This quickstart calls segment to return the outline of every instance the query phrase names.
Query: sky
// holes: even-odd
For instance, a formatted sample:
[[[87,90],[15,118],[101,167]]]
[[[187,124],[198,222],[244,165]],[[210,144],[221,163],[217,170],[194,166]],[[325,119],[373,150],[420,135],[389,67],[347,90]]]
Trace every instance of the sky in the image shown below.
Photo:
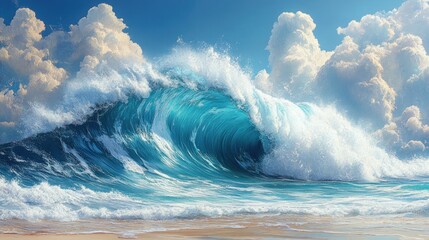
[[[262,69],[269,69],[268,58],[269,53],[266,49],[273,25],[280,13],[301,11],[311,15],[316,25],[315,34],[323,50],[333,50],[341,41],[343,37],[337,34],[337,28],[346,26],[352,19],[359,19],[364,15],[380,11],[388,11],[399,6],[404,0],[349,0],[345,1],[333,0],[274,0],[270,1],[260,0],[182,0],[178,1],[168,0],[149,1],[145,0],[87,0],[83,1],[69,0],[45,0],[41,1],[33,0],[1,0],[0,5],[0,17],[4,18],[7,24],[12,18],[18,7],[27,7],[33,10],[38,18],[46,23],[47,29],[43,34],[47,34],[51,31],[49,26],[55,29],[61,28],[67,32],[70,24],[75,24],[81,17],[86,15],[88,9],[101,3],[107,3],[112,6],[118,17],[123,18],[125,23],[128,27],[127,31],[133,40],[141,46],[146,57],[152,59],[167,54],[179,38],[188,44],[195,46],[201,46],[210,45],[222,50],[228,50],[232,56],[237,57],[241,65],[249,66],[255,73]]]

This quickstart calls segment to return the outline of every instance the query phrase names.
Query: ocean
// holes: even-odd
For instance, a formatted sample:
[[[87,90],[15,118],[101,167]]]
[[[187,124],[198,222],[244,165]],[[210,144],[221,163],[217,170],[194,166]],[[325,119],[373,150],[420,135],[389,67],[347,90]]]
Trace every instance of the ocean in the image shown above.
[[[176,86],[156,88],[148,97],[129,96],[126,100],[102,104],[79,123],[71,124],[0,146],[0,219],[71,221],[94,219],[138,220],[171,220],[226,217],[250,215],[358,216],[427,217],[429,212],[429,167],[425,159],[400,160],[372,143],[361,130],[348,123],[334,111],[303,103],[299,104],[276,99],[256,91],[252,92],[254,106],[250,106],[249,102],[241,103],[220,89]],[[180,81],[185,77],[173,69],[169,74]],[[251,109],[256,106],[263,112],[258,120]]]

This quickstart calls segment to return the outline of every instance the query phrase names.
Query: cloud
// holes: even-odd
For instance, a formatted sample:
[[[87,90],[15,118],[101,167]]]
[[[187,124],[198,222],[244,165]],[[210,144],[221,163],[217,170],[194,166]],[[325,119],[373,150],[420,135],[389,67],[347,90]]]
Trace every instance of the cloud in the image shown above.
[[[429,0],[408,0],[397,9],[391,11],[366,15],[359,20],[353,20],[346,27],[337,29],[338,33],[345,36],[342,42],[332,53],[321,50],[313,32],[315,25],[310,16],[302,13],[282,13],[273,27],[272,34],[267,48],[270,53],[271,72],[263,70],[256,75],[254,82],[259,89],[298,101],[315,101],[322,104],[334,105],[351,119],[374,133],[380,139],[380,144],[401,154],[424,153],[429,140],[427,125],[429,121],[429,59],[427,52],[429,46]],[[411,112],[415,114],[404,120]]]
[[[0,75],[0,133],[0,142],[4,142],[37,132],[47,130],[63,124],[72,122],[80,118],[96,105],[108,100],[119,100],[131,92],[144,95],[151,91],[146,77],[158,75],[143,57],[141,48],[131,40],[128,34],[124,32],[126,26],[121,19],[116,17],[111,6],[104,3],[90,9],[86,17],[82,18],[76,25],[71,25],[69,32],[55,31],[45,37],[41,36],[46,27],[31,9],[25,8],[19,8],[9,25],[5,24],[3,19],[0,19],[0,67],[4,70]]]
[[[354,20],[350,22],[346,28],[337,28],[338,33],[346,36],[350,36],[360,46],[364,46],[370,44],[380,44],[387,41],[391,40],[395,34],[395,25],[387,19],[381,15],[367,15],[362,18],[359,22]]]
[[[429,17],[429,5],[427,0],[407,0],[398,8],[386,13],[379,13],[364,16],[360,21],[351,21],[346,28],[338,28],[339,33],[351,37],[362,46],[370,44],[377,45],[391,40],[405,34],[410,34],[418,36],[423,39],[424,46],[427,50],[429,46],[429,34],[426,30],[429,26],[428,15]]]
[[[256,84],[260,88],[269,93],[277,96],[288,97],[289,99],[296,100],[300,99],[302,93],[307,91],[311,82],[316,75],[319,69],[329,57],[331,53],[321,50],[318,42],[313,33],[316,26],[310,16],[301,12],[295,13],[282,13],[274,24],[267,48],[270,53],[269,60],[272,71],[268,76],[264,70],[258,74]]]
[[[1,18],[0,25],[0,43],[4,46],[0,48],[0,66],[9,70],[2,73],[5,75],[0,78],[3,82],[0,86],[10,84],[10,89],[3,89],[0,93],[0,109],[2,113],[0,127],[3,131],[16,125],[16,120],[20,117],[20,113],[24,111],[26,103],[38,99],[42,99],[46,93],[50,92],[57,88],[66,77],[66,72],[63,68],[56,67],[48,57],[48,51],[45,49],[39,49],[35,46],[42,38],[41,32],[45,29],[43,22],[37,19],[35,13],[27,8],[17,9],[14,17],[9,25],[5,25]]]
[[[2,32],[0,39],[2,42],[13,43],[13,45],[20,49],[31,46],[42,38],[41,32],[45,29],[44,23],[38,19],[33,11],[27,8],[22,8],[17,10],[15,15],[12,20],[9,26],[4,25],[3,20],[1,21],[2,23],[0,29]]]
[[[358,45],[349,37],[346,37],[340,46],[337,47],[333,55],[322,68],[318,75],[316,80],[319,97],[323,101],[328,102],[334,102],[341,108],[348,111],[349,116],[362,119],[370,122],[378,126],[383,126],[385,122],[390,121],[392,118],[396,93],[382,77],[383,68],[378,57],[378,52],[372,49],[361,52]]]
[[[424,151],[426,147],[425,146],[421,141],[411,140],[403,146],[403,148],[406,152],[407,151],[414,153],[418,152],[422,152]]]
[[[423,123],[429,121],[428,101],[427,97],[429,93],[428,89],[429,79],[427,75],[429,67],[429,57],[426,50],[429,46],[429,35],[423,30],[429,23],[429,12],[428,1],[409,0],[397,9],[390,12],[364,16],[359,22],[353,20],[345,29],[339,28],[338,32],[343,34],[357,45],[356,51],[361,51],[362,55],[372,60],[373,68],[367,68],[355,73],[349,72],[349,76],[355,76],[354,84],[360,84],[365,82],[369,75],[377,76],[383,83],[383,91],[379,91],[380,86],[371,86],[366,90],[360,90],[352,85],[346,85],[345,91],[350,94],[334,97],[339,107],[346,111],[354,112],[353,118],[357,120],[367,119],[373,126],[377,135],[383,132],[380,143],[396,151],[400,154],[412,154],[425,152],[428,139],[427,126]],[[345,81],[346,77],[319,74],[318,83],[326,82],[328,78],[332,86]],[[336,60],[331,59],[323,69],[322,73],[334,70],[344,60],[340,58]],[[362,103],[354,105],[342,104],[348,100]],[[390,140],[392,136],[400,138],[394,141]],[[369,96],[365,94],[369,92],[376,93]],[[328,86],[322,89],[334,89]],[[376,104],[384,107],[375,108]],[[343,66],[339,68],[347,71]],[[370,99],[367,103],[361,102]],[[334,94],[325,94],[331,96]]]
[[[410,106],[405,109],[402,114],[399,121],[401,121],[403,127],[403,131],[407,131],[408,135],[414,137],[418,139],[422,139],[423,138],[428,139],[429,137],[429,126],[423,123],[422,122],[422,116],[420,110],[417,106]]]
[[[117,18],[111,6],[106,4],[100,4],[98,7],[92,8],[88,11],[87,17],[80,19],[77,25],[72,25],[68,34],[69,40],[75,47],[71,58],[81,60],[89,56],[94,59],[98,59],[100,62],[104,60],[115,61],[127,61],[128,63],[139,64],[143,64],[145,60],[144,60],[141,48],[136,43],[132,42],[128,34],[124,33],[126,26],[121,19]],[[114,66],[118,66],[120,64],[114,64]],[[95,66],[91,65],[91,69]],[[85,65],[87,68],[89,65]]]

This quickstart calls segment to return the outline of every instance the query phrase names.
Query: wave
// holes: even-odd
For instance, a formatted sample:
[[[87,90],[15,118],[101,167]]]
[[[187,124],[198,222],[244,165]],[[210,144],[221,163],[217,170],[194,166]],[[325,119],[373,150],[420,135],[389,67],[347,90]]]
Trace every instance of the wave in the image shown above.
[[[167,75],[178,76],[189,86],[203,86],[203,88],[215,88],[227,94],[236,101],[237,106],[245,106],[252,122],[265,139],[262,140],[266,152],[260,165],[261,172],[268,175],[295,179],[316,180],[375,181],[383,178],[396,177],[410,178],[420,176],[427,176],[429,172],[428,160],[423,158],[402,160],[378,146],[377,142],[362,128],[353,124],[331,106],[319,106],[309,103],[296,103],[266,94],[256,89],[248,73],[244,72],[228,55],[219,54],[210,48],[204,51],[196,51],[185,48],[175,49],[173,54],[163,60],[161,65],[165,68],[171,68]]]
[[[375,181],[384,178],[408,178],[429,175],[429,165],[426,159],[401,160],[385,151],[363,130],[352,124],[332,107],[323,107],[308,103],[295,103],[268,95],[255,88],[247,75],[227,57],[211,50],[196,52],[189,49],[181,49],[161,63],[163,74],[176,84],[154,87],[148,97],[132,94],[122,101],[106,102],[97,105],[90,116],[82,115],[79,122],[17,142],[1,145],[2,158],[7,167],[5,174],[9,176],[21,175],[44,180],[44,173],[77,175],[88,172],[91,177],[98,177],[105,174],[116,175],[118,170],[127,170],[138,173],[154,170],[167,173],[175,177],[183,173],[190,175],[236,173],[252,174],[260,176],[307,180]],[[22,161],[34,163],[23,167]]]
[[[15,181],[10,182],[0,179],[0,193],[2,193],[2,205],[7,203],[7,208],[1,207],[0,212],[0,219],[18,219],[33,220],[46,219],[60,221],[70,221],[99,218],[106,219],[122,219],[126,220],[139,219],[149,220],[188,219],[207,217],[216,217],[240,215],[265,214],[272,215],[287,214],[327,216],[381,216],[428,216],[429,210],[428,193],[423,194],[410,189],[416,186],[409,184],[395,184],[376,187],[372,185],[361,186],[346,184],[323,184],[305,185],[294,182],[283,184],[276,183],[277,188],[267,184],[247,189],[243,186],[234,188],[236,200],[217,198],[208,193],[212,201],[205,200],[189,194],[185,199],[165,200],[153,200],[151,194],[147,194],[143,197],[132,196],[116,191],[105,192],[92,190],[82,186],[78,188],[62,188],[45,182],[25,188]],[[288,194],[275,194],[281,189],[289,189],[300,192],[292,192]],[[188,192],[202,189],[194,189],[188,188]],[[394,194],[385,190],[395,190]],[[180,191],[176,188],[176,192],[180,195]],[[244,194],[245,190],[252,194]],[[319,196],[320,192],[323,192],[323,196]],[[241,199],[236,195],[241,194]],[[379,196],[380,192],[385,196]],[[164,190],[160,187],[158,191]]]
[[[126,27],[122,19],[117,18],[111,6],[102,4],[90,9],[87,15],[69,29],[43,34],[44,25],[29,8],[19,8],[10,24],[0,24],[5,37],[1,41],[3,80],[0,88],[0,219],[31,219],[77,220],[82,218],[159,219],[229,216],[239,214],[383,215],[427,216],[429,207],[429,158],[425,140],[429,127],[425,125],[424,94],[414,94],[414,89],[425,83],[426,54],[422,34],[401,29],[401,15],[423,5],[411,3],[386,14],[397,26],[396,33],[375,47],[369,47],[370,42],[360,42],[348,28],[339,30],[346,34],[344,41],[332,52],[322,51],[312,32],[315,26],[310,16],[300,12],[281,14],[274,26],[269,44],[271,73],[264,70],[253,76],[226,53],[219,53],[210,47],[196,50],[189,48],[180,40],[172,53],[153,62],[145,58],[140,47],[124,31]],[[396,79],[390,65],[407,58],[413,59],[414,70],[405,65],[405,75]],[[286,31],[296,31],[305,35],[289,39],[277,38]],[[357,124],[365,118],[374,126]],[[22,39],[28,37],[29,29],[33,38],[23,44]],[[326,106],[324,100],[336,106]]]
[[[160,63],[161,71],[170,84],[151,85],[151,93],[142,95],[131,91],[124,99],[104,100],[79,115],[80,120],[70,124],[66,121],[57,128],[22,140],[0,145],[0,170],[1,176],[0,219],[19,218],[29,219],[49,218],[65,220],[89,217],[156,219],[258,213],[297,213],[342,215],[365,214],[407,214],[427,211],[427,200],[422,200],[419,192],[406,193],[417,196],[404,208],[409,200],[397,195],[384,199],[375,196],[378,190],[372,190],[375,195],[360,205],[357,198],[343,196],[337,206],[325,210],[326,200],[320,201],[320,182],[301,186],[300,180],[345,181],[345,191],[367,192],[370,185],[356,186],[346,181],[367,182],[388,180],[392,184],[414,178],[425,178],[429,176],[429,166],[427,158],[402,160],[380,148],[370,135],[350,122],[333,108],[306,103],[295,103],[268,95],[255,88],[247,73],[243,72],[229,57],[210,50],[197,52],[189,49],[180,49]],[[380,208],[370,204],[382,200],[390,207]],[[327,188],[325,193],[330,195],[332,189]]]
[[[145,99],[134,97],[129,98],[126,103],[120,102],[102,107],[81,125],[70,125],[51,132],[38,135],[19,142],[3,145],[1,151],[10,167],[11,172],[35,178],[43,179],[46,173],[73,175],[77,177],[85,175],[95,178],[108,174],[116,175],[122,171],[129,171],[143,174],[147,171],[157,171],[176,176],[185,173],[189,175],[216,174],[225,170],[255,172],[264,152],[262,137],[251,121],[245,110],[237,108],[234,103],[228,96],[214,90],[195,91],[184,88],[158,89]],[[39,163],[41,165],[25,165],[21,162]]]

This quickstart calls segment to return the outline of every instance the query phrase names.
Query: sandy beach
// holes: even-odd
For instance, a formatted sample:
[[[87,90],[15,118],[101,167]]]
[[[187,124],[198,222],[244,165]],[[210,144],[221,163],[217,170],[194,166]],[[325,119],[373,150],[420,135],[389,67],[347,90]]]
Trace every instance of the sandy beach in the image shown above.
[[[92,220],[65,222],[40,221],[34,222],[15,220],[1,223],[1,229],[0,239],[68,239],[72,240],[85,239],[155,239],[187,239],[191,238],[198,239],[271,239],[285,238],[292,239],[331,239],[335,238],[348,239],[429,239],[428,218],[404,217],[329,217],[307,216],[281,216],[248,216],[213,218],[205,218],[189,220],[148,221],[136,220],[129,221],[113,220]]]

